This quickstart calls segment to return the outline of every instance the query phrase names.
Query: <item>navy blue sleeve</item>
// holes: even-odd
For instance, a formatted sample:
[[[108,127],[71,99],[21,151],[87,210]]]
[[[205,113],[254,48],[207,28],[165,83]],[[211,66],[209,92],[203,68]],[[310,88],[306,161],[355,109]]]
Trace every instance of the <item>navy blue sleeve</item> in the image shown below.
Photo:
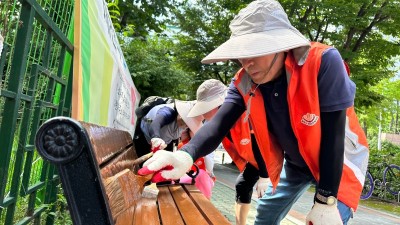
[[[160,138],[160,131],[162,127],[168,124],[173,122],[177,117],[177,112],[173,109],[169,107],[165,106],[167,107],[163,107],[158,110],[156,116],[152,122],[149,128],[149,136],[152,138]]]
[[[323,53],[322,59],[320,68],[318,76],[318,82],[319,100],[321,112],[329,112],[342,110],[348,108],[354,104],[355,89],[355,85],[350,79],[347,73],[340,54],[336,48],[330,48]]]
[[[228,133],[231,128],[243,113],[245,109],[237,105],[230,103],[223,103],[218,111],[214,117],[209,122],[205,123],[189,142],[180,149],[187,152],[188,152],[194,160],[195,160],[210,153],[217,148],[217,147]]]
[[[245,108],[245,103],[243,98],[239,91],[238,91],[236,87],[233,83],[233,81],[232,81],[229,86],[226,98],[225,98],[224,102],[231,103],[233,103],[241,107],[241,108]]]
[[[345,129],[346,117],[346,109],[354,104],[355,89],[355,85],[350,79],[345,68],[343,61],[338,50],[334,48],[330,48],[324,52],[318,76],[318,86],[321,115],[321,141],[319,162],[320,166],[320,179],[318,185],[318,192],[325,196],[337,196],[339,186],[343,167]]]
[[[345,123],[346,125],[346,110],[339,110],[341,111],[329,112],[321,112],[321,142],[319,163],[320,165],[320,179],[318,185],[318,192],[326,197],[331,196],[337,196],[339,186],[342,174],[344,157]]]

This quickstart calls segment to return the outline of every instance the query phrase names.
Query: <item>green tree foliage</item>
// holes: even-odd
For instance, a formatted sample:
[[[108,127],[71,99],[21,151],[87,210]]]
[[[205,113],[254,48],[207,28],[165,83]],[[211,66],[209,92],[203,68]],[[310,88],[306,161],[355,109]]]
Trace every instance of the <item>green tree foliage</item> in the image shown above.
[[[172,54],[171,50],[173,47],[173,42],[165,38],[154,36],[155,37],[150,37],[145,41],[137,38],[126,42],[123,46],[125,58],[133,79],[134,83],[142,97],[142,100],[149,96],[155,95],[162,96],[168,96],[184,100],[187,98],[187,93],[193,93],[187,89],[190,83],[189,76],[180,69],[176,67],[175,59]]]
[[[370,89],[386,97],[380,102],[375,104],[369,108],[363,107],[361,111],[363,120],[368,124],[368,137],[374,137],[378,136],[378,127],[381,126],[382,132],[385,133],[394,133],[399,134],[400,132],[399,116],[400,106],[400,80],[383,79],[375,86]]]
[[[175,0],[159,0],[155,1],[137,0],[108,0],[110,14],[112,18],[116,31],[124,34],[125,36],[146,38],[151,30],[159,34],[165,27],[165,22],[168,17],[170,9],[175,7]]]
[[[384,168],[383,166],[382,168],[382,162],[386,162],[388,164],[393,164],[400,165],[400,146],[399,146],[387,141],[383,141],[382,144],[381,150],[378,150],[377,144],[377,138],[373,138],[369,145],[370,153],[370,161],[369,163],[370,167],[380,166],[379,170],[382,172]]]
[[[182,7],[178,8],[174,11],[176,26],[180,28],[182,32],[178,33],[175,38],[178,40],[176,51],[178,61],[185,71],[191,71],[194,75],[194,86],[198,86],[203,81],[210,78],[218,79],[228,85],[233,75],[239,67],[231,62],[208,65],[201,65],[200,60],[230,37],[229,23],[233,18],[238,9],[243,7],[252,1],[226,0],[210,0],[208,1],[185,1]]]
[[[120,10],[118,6],[119,0],[107,0],[107,5],[110,17],[113,24],[115,30],[117,31],[121,31],[121,26],[119,22],[120,12]]]
[[[18,2],[16,2],[12,0],[2,0],[0,3],[0,33],[3,37],[6,43],[8,40],[7,36],[8,37],[14,37],[17,29],[16,28],[21,26],[22,25],[18,19],[19,17],[19,11],[15,9],[17,9],[20,7],[21,3],[17,1]]]
[[[394,63],[394,57],[400,54],[399,38],[400,26],[400,3],[396,0],[356,0],[352,1],[332,0],[306,0],[280,0],[281,4],[285,9],[293,25],[312,41],[317,41],[332,45],[339,49],[351,68],[351,76],[357,85],[357,92],[356,105],[368,107],[382,100],[383,96],[371,90],[370,87],[376,85],[380,80],[395,75],[390,69]],[[176,51],[179,55],[179,61],[185,70],[193,71],[197,83],[205,79],[216,78],[226,83],[230,80],[237,68],[232,67],[232,62],[208,65],[201,65],[200,60],[230,37],[230,33],[228,25],[234,15],[251,1],[227,0],[187,1],[182,8],[175,10],[177,26],[182,30],[177,36],[179,47]]]
[[[332,0],[295,1],[283,0],[281,2],[293,24],[297,28],[312,41],[319,41],[336,47],[341,53],[345,61],[347,61],[351,69],[351,78],[357,85],[357,91],[356,106],[372,106],[373,104],[382,100],[383,96],[369,88],[375,85],[381,80],[385,78],[391,77],[395,74],[388,68],[393,68],[395,57],[400,54],[399,37],[400,39],[400,3],[396,0],[356,0],[352,1]]]

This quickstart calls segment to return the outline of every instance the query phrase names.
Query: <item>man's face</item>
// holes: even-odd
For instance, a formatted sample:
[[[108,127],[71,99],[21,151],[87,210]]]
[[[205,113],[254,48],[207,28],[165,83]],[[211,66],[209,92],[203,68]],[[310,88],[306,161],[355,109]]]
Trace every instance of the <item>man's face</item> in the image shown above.
[[[270,68],[274,58],[275,54],[268,55],[257,57],[251,58],[247,58],[239,59],[239,61],[242,65],[242,66],[250,76],[254,83],[259,84],[265,83],[270,81],[276,78],[280,73],[278,73],[283,66],[284,60],[284,53],[278,53],[277,60],[273,63],[272,68]]]

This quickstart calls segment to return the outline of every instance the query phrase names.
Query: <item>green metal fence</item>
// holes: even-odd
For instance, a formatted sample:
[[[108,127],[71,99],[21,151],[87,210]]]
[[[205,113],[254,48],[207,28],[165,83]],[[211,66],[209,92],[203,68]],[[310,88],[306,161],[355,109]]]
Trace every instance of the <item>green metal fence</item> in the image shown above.
[[[73,46],[68,38],[68,34],[72,34],[72,24],[74,0],[0,0],[0,31],[5,40],[5,45],[0,60],[0,73],[1,77],[0,96],[0,224],[54,224],[55,201],[60,190],[58,178],[54,167],[43,161],[34,149],[34,140],[36,131],[40,124],[49,118],[59,115],[70,116],[72,73],[72,61]]]

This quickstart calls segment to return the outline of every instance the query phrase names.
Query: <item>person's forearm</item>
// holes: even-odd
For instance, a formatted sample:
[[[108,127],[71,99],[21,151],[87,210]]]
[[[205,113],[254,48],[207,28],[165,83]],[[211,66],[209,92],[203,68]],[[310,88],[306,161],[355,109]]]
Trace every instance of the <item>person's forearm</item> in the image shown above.
[[[159,138],[161,137],[160,134],[162,119],[163,118],[160,118],[157,120],[152,121],[149,127],[149,135],[151,138],[155,138],[155,137]]]
[[[182,149],[190,154],[195,161],[198,158],[206,155],[212,152],[219,145],[230,129],[244,111],[241,107],[232,103],[224,103],[218,111],[212,120],[206,123],[195,135],[188,144],[185,145]]]
[[[343,167],[344,153],[345,123],[346,125],[346,109],[341,111],[331,112],[321,112],[321,146],[319,162],[320,168],[320,180],[318,186],[318,192],[326,196],[337,196],[337,194],[342,174]]]
[[[168,107],[163,107],[165,108],[162,108],[158,111],[156,116],[153,121],[152,120],[149,129],[149,136],[152,138],[156,138],[154,137],[161,138],[161,136],[160,132],[162,127],[168,124],[173,122],[176,118],[177,114],[174,110]]]

